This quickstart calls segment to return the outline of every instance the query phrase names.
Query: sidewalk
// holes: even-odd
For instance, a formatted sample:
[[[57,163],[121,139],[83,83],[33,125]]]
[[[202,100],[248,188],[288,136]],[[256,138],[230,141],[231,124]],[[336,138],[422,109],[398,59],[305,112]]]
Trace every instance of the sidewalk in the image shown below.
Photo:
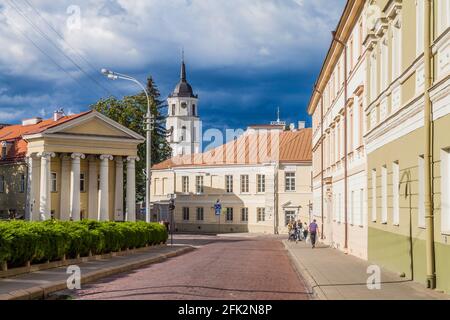
[[[366,271],[369,263],[360,259],[323,245],[320,245],[312,250],[310,244],[290,242],[283,240],[284,244],[298,272],[304,279],[314,298],[322,300],[415,300],[433,299],[448,300],[450,296],[442,293],[427,289],[422,285],[400,277],[394,273],[382,270],[380,290],[368,290],[366,283],[369,276]]]
[[[80,268],[81,272],[81,284],[94,281],[113,274],[129,271],[143,266],[162,261],[168,258],[183,254],[194,249],[194,247],[187,245],[176,245],[172,246],[149,247],[148,250],[144,250],[127,255],[117,256],[107,259],[94,260],[77,264]],[[51,293],[67,289],[67,280],[70,275],[66,273],[68,267],[60,267],[20,275],[15,277],[0,279],[0,300],[18,300],[41,299],[46,297]]]

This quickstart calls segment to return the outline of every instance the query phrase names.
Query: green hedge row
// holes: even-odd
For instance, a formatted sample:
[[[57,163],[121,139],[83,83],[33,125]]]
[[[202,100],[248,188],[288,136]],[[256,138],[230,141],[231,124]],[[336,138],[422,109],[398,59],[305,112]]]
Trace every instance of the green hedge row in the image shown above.
[[[167,241],[168,236],[166,228],[160,224],[141,222],[102,222],[86,220],[78,222],[65,222],[53,220],[42,222],[12,221],[0,222],[0,264],[5,262],[10,266],[20,266],[28,262],[36,263],[59,260],[65,256],[70,259],[79,256],[86,256],[90,254],[102,254],[132,248],[136,248],[163,243]]]

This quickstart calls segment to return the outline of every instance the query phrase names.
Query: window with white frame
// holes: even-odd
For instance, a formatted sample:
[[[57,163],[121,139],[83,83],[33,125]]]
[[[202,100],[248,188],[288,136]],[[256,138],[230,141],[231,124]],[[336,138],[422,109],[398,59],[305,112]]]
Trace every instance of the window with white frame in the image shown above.
[[[285,191],[288,192],[295,191],[296,188],[295,187],[296,181],[295,176],[295,172],[286,172],[285,175]]]
[[[257,192],[260,193],[264,193],[265,191],[265,175],[259,174],[257,176]]]
[[[85,173],[80,173],[80,192],[86,192],[86,177]]]
[[[248,208],[246,207],[244,208],[242,208],[241,211],[241,221],[244,222],[248,222]]]
[[[372,210],[371,214],[372,218],[372,221],[375,222],[377,221],[377,173],[376,169],[373,169],[372,172],[372,177],[371,181],[372,185]]]
[[[265,208],[257,208],[257,222],[264,222],[265,220]]]
[[[51,192],[57,192],[57,173],[53,172],[51,174]]]
[[[381,223],[386,224],[387,222],[388,217],[387,198],[387,168],[388,167],[384,166],[381,169],[381,182],[382,186],[381,190],[382,202],[382,208]]]
[[[249,191],[249,175],[241,175],[240,180],[241,178],[241,193],[248,193]]]
[[[442,210],[441,218],[441,232],[446,234],[450,234],[450,148],[445,150],[441,150],[441,212]]]
[[[227,207],[226,210],[226,221],[230,222],[233,221],[233,208],[229,207]]]
[[[400,169],[398,161],[394,162],[392,166],[393,170],[392,179],[392,188],[393,210],[393,225],[398,226],[400,223],[400,207],[399,203],[400,197],[399,197],[400,175]]]
[[[438,7],[438,27],[439,33],[443,33],[449,26],[450,28],[450,0],[439,0],[437,1]]]
[[[185,221],[189,221],[189,207],[183,207],[182,211],[183,215],[183,220]]]
[[[201,194],[204,193],[204,177],[202,176],[196,176],[196,192],[197,194]]]
[[[425,15],[424,11],[425,5],[425,0],[416,0],[416,56],[418,56],[423,53],[424,49],[424,25]]]
[[[377,92],[377,61],[376,52],[373,52],[370,57],[370,101],[374,101],[377,97],[378,93]]]
[[[400,76],[401,70],[401,63],[402,59],[401,58],[402,52],[401,23],[400,19],[398,18],[394,23],[392,27],[392,80],[394,80]]]
[[[339,192],[338,197],[338,216],[337,221],[339,224],[342,220],[341,218],[342,212],[342,206],[341,195]]]
[[[360,189],[359,202],[359,207],[358,214],[356,215],[358,219],[357,220],[356,224],[359,226],[363,226],[364,224],[364,189]]]
[[[182,179],[182,192],[184,193],[188,193],[189,191],[189,177],[187,176],[183,176]]]
[[[353,225],[355,222],[355,190],[353,190],[351,191],[350,202],[350,214],[349,221],[350,225]]]
[[[197,215],[197,221],[203,221],[204,219],[204,208],[202,207],[197,207],[196,209],[197,213],[196,211]]]
[[[232,193],[233,191],[233,176],[231,175],[226,175],[225,178],[226,184],[225,189],[226,187],[226,192],[228,193]]]
[[[418,227],[423,228],[425,228],[425,162],[423,154],[422,156],[419,156],[418,161]]]

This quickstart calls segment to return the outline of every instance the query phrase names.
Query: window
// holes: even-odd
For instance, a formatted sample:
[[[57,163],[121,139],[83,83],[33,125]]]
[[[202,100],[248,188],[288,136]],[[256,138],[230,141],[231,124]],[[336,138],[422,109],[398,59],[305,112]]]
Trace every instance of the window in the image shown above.
[[[350,200],[350,214],[349,221],[350,225],[353,225],[355,222],[355,191],[353,190],[351,191]]]
[[[363,220],[364,216],[364,189],[360,189],[359,209],[358,212],[357,216],[358,218],[357,225],[362,226],[363,226],[364,222]]]
[[[340,223],[342,222],[342,195],[340,194],[338,194],[338,206],[337,211],[338,213],[337,222]]]
[[[199,194],[204,193],[204,177],[202,176],[196,176],[196,193]]]
[[[441,162],[442,160],[441,169],[441,190],[442,196],[441,205],[442,209],[441,224],[441,232],[446,234],[450,233],[450,150],[441,150]]]
[[[358,47],[359,53],[359,57],[363,56],[362,55],[363,49],[363,25],[362,18],[359,22],[359,27],[358,32],[359,40]]]
[[[185,141],[186,139],[186,126],[183,126],[182,129],[182,134],[180,139],[181,141]]]
[[[264,222],[265,220],[265,208],[257,208],[257,222]]]
[[[285,175],[285,190],[286,192],[291,191],[295,191],[295,183],[296,185],[295,176],[295,172],[286,172]]]
[[[6,143],[2,143],[2,147],[1,158],[4,159],[6,158],[7,154],[7,145]]]
[[[372,172],[372,215],[372,221],[375,222],[377,221],[377,174],[376,169],[373,169]]]
[[[424,11],[425,7],[425,1],[423,0],[416,0],[416,56],[418,56],[423,53],[424,49],[423,44],[424,46],[424,25],[425,15]]]
[[[196,106],[194,103],[192,106],[192,115],[195,116],[196,116]]]
[[[204,219],[204,208],[202,207],[197,207],[197,221],[203,221]]]
[[[187,176],[183,176],[182,179],[182,192],[185,193],[189,193],[189,177]]]
[[[0,175],[0,193],[4,193],[5,191],[5,179],[3,175]]]
[[[244,222],[248,222],[248,208],[242,208],[241,211],[241,221]]]
[[[364,115],[363,102],[361,101],[359,105],[359,146],[361,146],[363,145],[364,127]]]
[[[295,211],[291,211],[291,210],[289,211],[285,211],[285,226],[287,226],[291,221],[295,221],[295,217],[296,217]]]
[[[241,175],[241,193],[248,193],[249,191],[249,175]]]
[[[419,156],[418,163],[418,185],[419,183],[418,190],[418,226],[421,228],[425,228],[426,223],[425,222],[425,162],[423,154],[422,156]]]
[[[227,194],[228,193],[232,193],[233,191],[233,176],[231,175],[226,175],[225,178],[226,182],[226,186],[225,186]]]
[[[383,166],[381,170],[382,170],[382,191],[381,189],[382,197],[382,215],[381,222],[384,224],[388,223],[387,222],[387,167],[385,166]]]
[[[53,172],[51,174],[51,192],[57,192],[57,173]]]
[[[377,90],[377,61],[376,54],[375,52],[371,54],[370,61],[370,101],[374,101],[378,95]]]
[[[85,185],[86,187],[86,178],[85,173],[80,173],[80,192],[85,192],[86,190]]]
[[[352,152],[354,149],[353,137],[354,133],[354,121],[353,108],[351,108],[348,110],[349,116],[349,122],[348,124],[349,128],[349,132],[348,143],[349,143],[347,152]]]
[[[173,117],[174,115],[175,117],[175,104],[172,104],[172,113],[171,111]]]
[[[189,221],[189,208],[187,207],[183,207],[182,211],[183,213],[183,220],[185,221]]]
[[[387,40],[386,38],[383,38],[381,42],[381,82],[382,90],[384,91],[388,86],[388,62],[389,56]]]
[[[400,174],[399,163],[394,161],[393,166],[393,182],[392,186],[393,198],[393,224],[397,226],[399,225],[399,194]]]
[[[226,207],[226,221],[231,222],[229,221],[233,221],[233,208],[228,207],[227,209]]]
[[[354,46],[353,39],[352,37],[349,44],[350,50],[350,58],[349,56],[350,62],[349,60],[350,68],[349,73],[350,75],[352,68],[353,70],[354,64]]]
[[[394,80],[400,76],[401,68],[401,53],[402,55],[401,49],[402,45],[401,44],[401,25],[400,20],[397,20],[394,24],[392,30],[392,80]]]
[[[258,176],[257,174],[257,191],[258,193],[262,193],[265,192],[265,175],[263,175],[259,174]]]
[[[20,175],[19,191],[20,193],[24,193],[25,191],[25,175],[23,174]]]

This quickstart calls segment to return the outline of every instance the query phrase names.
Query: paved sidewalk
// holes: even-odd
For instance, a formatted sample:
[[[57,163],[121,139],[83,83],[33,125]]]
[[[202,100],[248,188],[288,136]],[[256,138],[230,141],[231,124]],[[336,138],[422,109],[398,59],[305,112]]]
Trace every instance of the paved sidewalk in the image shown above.
[[[194,250],[194,247],[187,245],[176,245],[172,246],[150,247],[147,250],[143,250],[127,255],[117,256],[107,259],[94,260],[77,264],[80,268],[81,272],[81,280],[82,286],[85,283],[94,281],[104,277],[123,272],[125,272],[151,264]],[[46,297],[51,293],[67,289],[67,280],[70,275],[66,273],[68,267],[60,267],[20,275],[15,277],[0,279],[0,300],[4,300],[19,299],[23,300],[34,299],[41,299]]]
[[[285,247],[290,255],[291,259],[300,275],[304,278],[310,290],[317,299],[326,300],[402,300],[433,299],[448,300],[450,296],[439,292],[427,289],[422,285],[400,277],[394,273],[382,270],[380,290],[369,290],[366,285],[368,277],[367,270],[369,263],[353,256],[345,254],[335,249],[320,245],[312,250],[310,244],[290,242],[284,240]]]

